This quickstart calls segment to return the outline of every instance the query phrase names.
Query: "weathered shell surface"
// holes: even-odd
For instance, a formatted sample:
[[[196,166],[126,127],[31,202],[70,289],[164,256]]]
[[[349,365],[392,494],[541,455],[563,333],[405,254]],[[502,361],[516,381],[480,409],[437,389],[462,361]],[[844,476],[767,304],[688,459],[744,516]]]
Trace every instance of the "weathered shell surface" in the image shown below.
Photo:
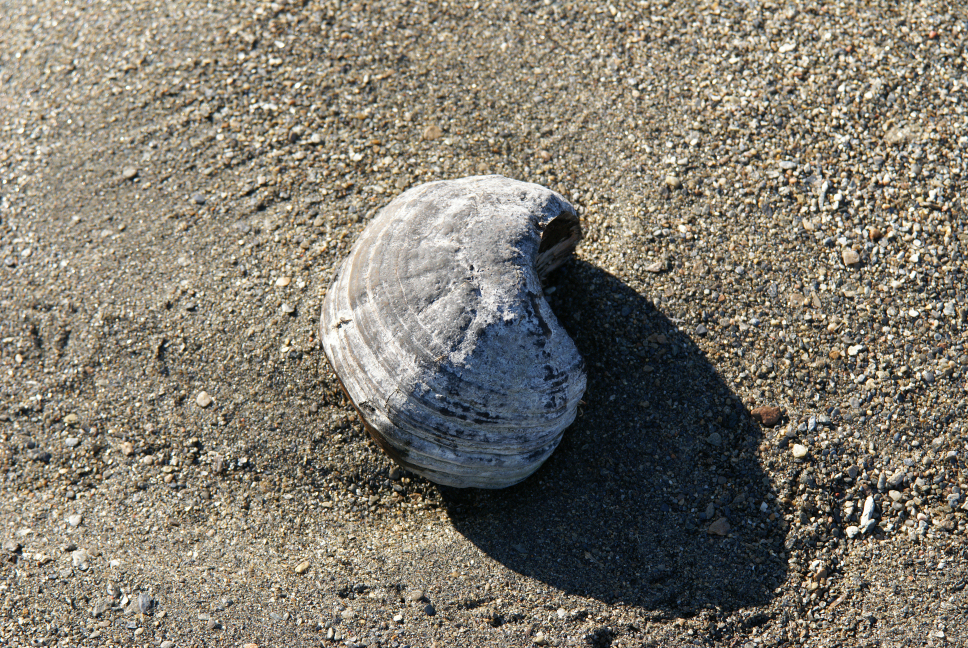
[[[374,218],[341,266],[324,300],[320,338],[330,363],[375,440],[397,463],[438,483],[463,487],[502,488],[524,480],[548,458],[573,420],[586,383],[582,358],[543,297],[541,278],[567,259],[582,235],[575,209],[559,194],[540,186],[495,175],[421,184],[394,199]]]

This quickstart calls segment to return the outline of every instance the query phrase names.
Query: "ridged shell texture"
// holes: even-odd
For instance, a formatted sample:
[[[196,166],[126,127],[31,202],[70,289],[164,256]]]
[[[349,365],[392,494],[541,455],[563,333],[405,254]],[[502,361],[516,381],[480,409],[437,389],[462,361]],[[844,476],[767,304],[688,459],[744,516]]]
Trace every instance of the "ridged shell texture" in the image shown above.
[[[436,482],[459,487],[502,488],[524,480],[550,456],[573,419],[586,384],[582,358],[544,299],[540,277],[566,260],[582,235],[575,209],[560,195],[543,187],[494,175],[423,184],[399,195],[375,216],[342,264],[327,293],[322,311],[320,336],[326,356],[375,440],[399,464]]]

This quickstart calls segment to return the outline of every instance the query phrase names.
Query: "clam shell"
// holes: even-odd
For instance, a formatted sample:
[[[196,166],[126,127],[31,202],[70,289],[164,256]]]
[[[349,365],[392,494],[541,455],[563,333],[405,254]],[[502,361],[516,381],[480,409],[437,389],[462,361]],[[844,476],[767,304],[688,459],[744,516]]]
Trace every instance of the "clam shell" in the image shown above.
[[[399,464],[438,483],[460,487],[503,488],[521,481],[537,470],[557,446],[565,429],[572,423],[586,384],[583,359],[543,297],[542,278],[568,258],[582,235],[576,210],[559,194],[538,185],[493,175],[422,184],[398,196],[376,215],[340,267],[323,303],[320,338],[327,358],[374,440]]]

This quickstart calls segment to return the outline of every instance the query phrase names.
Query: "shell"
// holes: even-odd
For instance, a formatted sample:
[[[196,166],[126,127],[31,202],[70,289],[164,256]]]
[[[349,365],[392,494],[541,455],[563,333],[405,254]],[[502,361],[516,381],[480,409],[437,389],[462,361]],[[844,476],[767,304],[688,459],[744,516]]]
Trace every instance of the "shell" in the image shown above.
[[[320,338],[327,358],[374,440],[399,464],[438,483],[457,487],[504,488],[526,479],[550,456],[573,419],[586,385],[583,359],[544,299],[541,279],[567,260],[582,235],[576,210],[561,195],[538,185],[495,176],[480,176],[418,185],[392,200],[370,223],[338,271],[323,303]]]

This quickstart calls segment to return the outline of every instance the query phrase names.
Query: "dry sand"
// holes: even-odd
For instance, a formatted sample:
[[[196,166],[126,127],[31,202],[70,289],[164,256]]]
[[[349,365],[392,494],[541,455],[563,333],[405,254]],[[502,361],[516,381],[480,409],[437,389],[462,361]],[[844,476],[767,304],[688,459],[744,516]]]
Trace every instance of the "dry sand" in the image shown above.
[[[0,356],[0,644],[12,646],[382,646],[944,646],[966,642],[966,244],[966,23],[963,11],[941,2],[406,2],[7,2],[0,3]],[[548,299],[586,360],[590,385],[579,417],[552,458],[527,482],[502,492],[455,491],[400,472],[368,441],[317,346],[318,311],[336,265],[381,204],[417,182],[492,172],[551,186],[578,205],[587,235],[575,259],[552,275]],[[754,421],[763,406],[780,408],[780,420]]]

